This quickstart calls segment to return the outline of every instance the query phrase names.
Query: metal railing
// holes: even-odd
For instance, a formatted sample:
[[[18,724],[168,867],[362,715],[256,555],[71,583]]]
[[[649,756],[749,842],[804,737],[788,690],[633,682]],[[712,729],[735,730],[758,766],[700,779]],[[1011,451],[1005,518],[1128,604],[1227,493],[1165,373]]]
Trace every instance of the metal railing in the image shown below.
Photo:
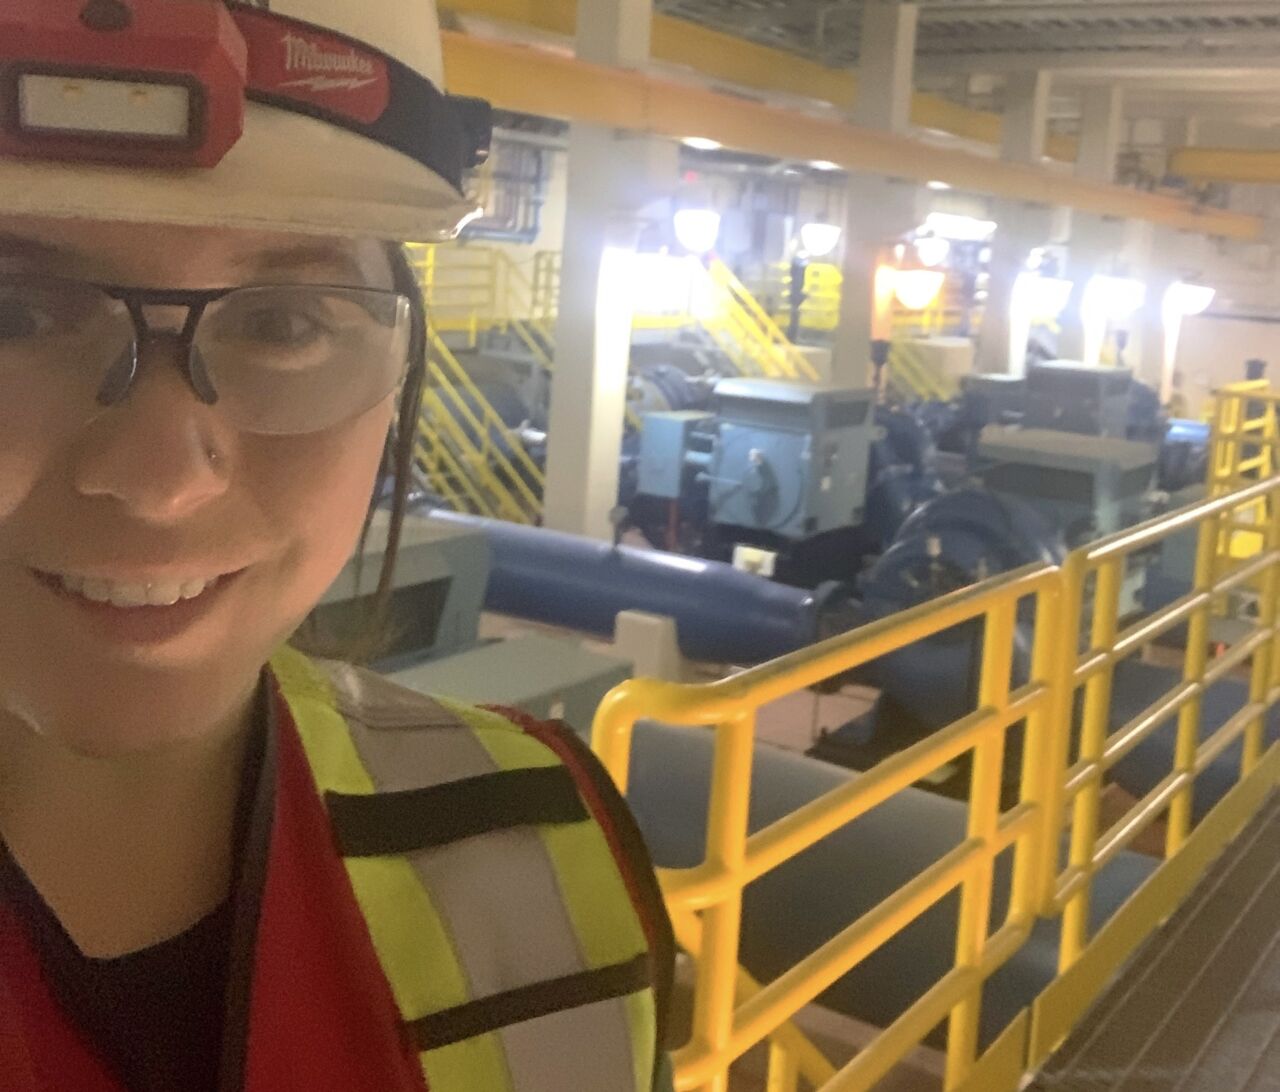
[[[434,328],[429,326],[425,385],[416,456],[418,465],[429,487],[443,496],[460,511],[529,524],[539,523],[545,484],[543,471],[528,454],[520,437],[500,417]]]
[[[1039,740],[1050,711],[1044,663],[1024,687],[1010,687],[1016,616],[1022,599],[1034,598],[1042,649],[1051,646],[1058,584],[1056,568],[1036,566],[957,593],[716,684],[695,687],[635,679],[607,696],[595,721],[594,746],[620,786],[626,788],[632,728],[641,716],[681,725],[717,725],[706,859],[697,868],[659,873],[681,944],[699,954],[692,1043],[676,1053],[677,1088],[725,1092],[730,1064],[758,1041],[771,1037],[770,1089],[793,1090],[800,1076],[830,1092],[869,1088],[940,1022],[951,1017],[947,1069],[950,1088],[967,1076],[975,1061],[981,985],[1028,937],[1035,911],[1033,850],[1042,823],[1036,777],[1026,779],[1027,794],[1009,812],[1000,812],[1000,781],[1007,734],[1025,719],[1029,740]],[[756,712],[764,704],[829,679],[927,636],[975,619],[984,619],[985,635],[978,708],[942,731],[772,825],[748,836],[747,811]],[[767,987],[738,989],[738,945],[744,887],[904,789],[968,752],[975,756],[967,839],[886,901],[860,918]],[[799,1033],[785,1027],[796,1013],[897,933],[958,888],[962,896],[954,967],[872,1044],[839,1072],[794,1042]],[[1012,900],[1003,924],[989,936],[993,860],[1010,846],[1016,847]]]
[[[819,378],[817,371],[802,352],[791,342],[766,311],[723,261],[713,260],[706,266],[712,282],[719,291],[719,309],[726,324],[736,331],[739,339],[748,353],[765,361],[769,371],[791,379],[800,379],[817,382]]]
[[[958,385],[953,378],[943,375],[931,366],[918,346],[908,341],[895,341],[892,345],[887,366],[887,381],[891,389],[900,397],[908,399],[913,398],[928,401],[948,401],[957,395]]]
[[[1210,479],[1244,486],[1077,550],[1061,566],[1032,567],[971,587],[721,682],[697,687],[633,679],[608,695],[594,723],[593,744],[614,778],[626,789],[632,728],[639,719],[714,727],[715,747],[705,858],[697,867],[659,873],[680,942],[697,964],[691,1040],[675,1054],[677,1089],[726,1092],[732,1062],[757,1043],[769,1040],[769,1092],[795,1092],[802,1080],[824,1092],[867,1090],[947,1019],[946,1090],[1012,1092],[1022,1075],[1041,1066],[1132,952],[1178,906],[1207,867],[1280,781],[1280,743],[1266,744],[1265,714],[1280,701],[1280,475],[1252,481],[1255,436],[1269,443],[1280,395],[1224,391],[1224,400],[1249,394],[1246,407],[1217,433],[1222,446]],[[813,686],[872,659],[978,618],[984,620],[978,709],[839,788],[750,835],[747,810],[756,714],[763,704]],[[744,887],[967,751],[973,758],[966,841],[766,987],[737,967]],[[792,1023],[799,1011],[956,887],[962,892],[953,968],[839,1072]],[[981,985],[1024,944],[1036,916],[1060,921],[1059,975],[985,1052],[977,1049]],[[1131,622],[1120,615],[1127,568],[1172,536],[1198,535],[1193,587],[1174,603]],[[1185,625],[1181,680],[1123,725],[1111,731],[1112,687],[1116,666]],[[1155,823],[1164,822],[1164,861],[1095,934],[1090,931],[1088,903],[1098,873]],[[1102,790],[1115,763],[1171,722],[1176,735],[1171,770],[1118,820],[1102,828]],[[1195,823],[1191,798],[1198,776],[1239,739],[1243,748],[1235,785]],[[1209,686],[1247,670],[1247,700],[1213,733],[1201,738],[1201,702]],[[1210,620],[1216,604],[1243,593],[1249,598],[1233,641],[1210,658]],[[1021,721],[1026,723],[1017,800],[1001,812],[1001,773],[1007,735]],[[1009,910],[991,932],[994,857],[1013,845],[1015,856]],[[1035,605],[1029,680],[1013,686],[1013,636],[1030,598]],[[1249,529],[1264,545],[1247,557],[1231,556],[1232,530],[1248,510],[1262,515]]]

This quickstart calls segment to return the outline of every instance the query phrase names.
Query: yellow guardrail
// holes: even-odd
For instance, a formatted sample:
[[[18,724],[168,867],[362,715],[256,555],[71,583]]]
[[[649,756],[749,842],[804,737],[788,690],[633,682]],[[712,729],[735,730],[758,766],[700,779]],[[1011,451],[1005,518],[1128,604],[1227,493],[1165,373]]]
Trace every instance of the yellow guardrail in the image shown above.
[[[941,374],[931,366],[918,346],[904,341],[896,341],[892,343],[887,366],[887,381],[891,389],[900,397],[907,399],[913,398],[928,401],[950,401],[958,391],[958,384],[951,378]]]
[[[635,679],[610,693],[596,718],[593,744],[611,774],[625,790],[632,728],[640,717],[676,724],[718,726],[706,860],[696,868],[659,874],[682,945],[700,953],[691,1044],[676,1053],[677,1088],[725,1092],[729,1065],[758,1041],[772,1036],[773,1065],[821,1085],[825,1092],[869,1088],[949,1014],[954,1020],[948,1053],[949,1088],[974,1066],[981,985],[1025,940],[1035,915],[1033,852],[1042,823],[1035,776],[1019,805],[1003,815],[998,810],[1006,735],[1025,718],[1031,741],[1040,737],[1049,711],[1044,669],[1028,684],[1011,691],[1010,680],[1017,606],[1027,596],[1036,600],[1038,626],[1053,635],[1058,570],[1038,565],[986,585],[968,589],[718,683],[695,687]],[[821,682],[933,634],[979,617],[987,625],[978,709],[926,740],[769,827],[747,836],[747,809],[756,711],[770,701]],[[912,784],[971,751],[975,757],[967,839],[888,900],[851,924],[814,954],[767,986],[745,995],[736,989],[742,894],[748,884]],[[961,893],[961,921],[954,968],[840,1073],[826,1073],[776,1034],[795,1014],[891,937],[958,888]],[[993,860],[1015,845],[1014,893],[1005,921],[988,936]],[[797,1087],[771,1083],[780,1092]]]
[[[539,523],[545,486],[544,472],[530,457],[518,435],[499,416],[434,328],[429,326],[423,415],[419,427],[418,462],[430,486],[452,502],[468,501],[461,510],[527,524]]]
[[[1277,407],[1280,397],[1271,392],[1265,381],[1245,381],[1231,385],[1216,393],[1209,416],[1212,427],[1211,438],[1209,494],[1216,497],[1275,473],[1277,468],[1277,444],[1280,440]],[[1264,503],[1260,502],[1252,508],[1242,512],[1223,533],[1230,537],[1225,552],[1236,558],[1250,556],[1262,548],[1263,540],[1257,528],[1265,518]]]
[[[1061,566],[1035,566],[979,584],[717,683],[698,687],[632,679],[605,698],[594,724],[593,745],[618,784],[626,789],[632,732],[638,719],[713,728],[715,744],[705,859],[696,867],[659,873],[680,942],[697,964],[691,1040],[675,1053],[677,1089],[726,1092],[730,1064],[754,1045],[769,1040],[769,1092],[796,1092],[802,1079],[823,1092],[867,1090],[947,1020],[945,1089],[967,1092],[1013,1092],[1023,1075],[1042,1065],[1129,955],[1174,910],[1212,861],[1280,781],[1280,744],[1265,745],[1264,716],[1280,699],[1280,476],[1273,476],[1077,550]],[[984,626],[978,709],[857,778],[751,835],[747,813],[756,714],[762,705],[839,675],[860,664],[977,618]],[[864,813],[967,752],[974,756],[966,841],[766,987],[738,967],[743,888]],[[800,1010],[937,902],[958,888],[961,898],[953,968],[839,1072],[793,1024]],[[1060,974],[993,1044],[979,1051],[978,1029],[982,985],[994,970],[1017,953],[1037,916],[1060,920]],[[1199,535],[1192,590],[1170,605],[1133,623],[1119,616],[1126,568],[1173,535]],[[1187,634],[1181,682],[1113,733],[1108,731],[1115,666],[1185,624]],[[1163,863],[1098,932],[1090,936],[1088,908],[1094,877],[1145,830],[1162,818],[1166,824]],[[1176,719],[1174,766],[1147,796],[1106,829],[1101,826],[1102,790],[1110,768],[1152,734]],[[1197,776],[1239,738],[1243,755],[1236,786],[1195,825],[1190,804]],[[1213,735],[1200,739],[1200,703],[1208,686],[1248,667],[1248,699]],[[1216,603],[1243,592],[1253,597],[1254,609],[1236,620],[1244,634],[1210,659],[1208,626]],[[1018,723],[1026,723],[1019,793],[1013,806],[1001,811],[1001,775],[1007,736]],[[1022,687],[1011,683],[1015,630],[1029,600],[1035,607],[1030,678]],[[1010,906],[1002,922],[990,923],[994,858],[1011,846],[1015,855]],[[1228,533],[1243,512],[1261,509],[1263,548],[1248,558],[1231,557]],[[1266,434],[1249,428],[1232,439],[1235,462],[1210,473],[1233,479],[1255,454],[1240,437]],[[1273,420],[1280,395],[1267,395]],[[1084,691],[1077,736],[1076,696]]]
[[[708,275],[721,294],[720,306],[728,322],[737,332],[748,352],[769,361],[772,370],[787,378],[818,382],[819,375],[807,358],[786,336],[766,311],[723,261],[713,260],[707,264]]]
[[[1061,914],[1060,975],[1033,1005],[1027,1067],[1042,1063],[1102,990],[1119,965],[1174,910],[1206,866],[1280,779],[1280,744],[1264,755],[1264,716],[1280,699],[1280,644],[1277,640],[1277,593],[1280,589],[1280,475],[1249,487],[1160,518],[1073,552],[1063,567],[1061,634],[1079,633],[1084,618],[1090,617],[1087,648],[1078,656],[1068,647],[1055,659],[1053,753],[1046,757],[1045,811],[1048,821],[1041,846],[1041,910],[1046,917]],[[1118,609],[1126,566],[1167,539],[1192,529],[1199,535],[1192,590],[1171,604],[1122,628]],[[1114,731],[1107,731],[1115,666],[1139,654],[1162,636],[1186,625],[1182,680]],[[1161,818],[1165,821],[1163,865],[1094,937],[1088,931],[1090,892],[1096,874]],[[1108,770],[1171,721],[1177,728],[1172,770],[1105,831],[1099,829],[1100,799]],[[1198,776],[1236,741],[1244,739],[1237,786],[1193,830],[1191,801]],[[1273,515],[1265,522],[1266,549],[1247,560],[1222,557],[1223,533],[1240,511],[1263,501]],[[1247,667],[1248,700],[1211,734],[1201,739],[1201,702],[1208,687]],[[1256,614],[1239,618],[1245,633],[1210,659],[1210,620],[1216,602],[1246,587],[1256,590]],[[1084,689],[1077,754],[1071,754],[1074,698]],[[1071,838],[1066,866],[1058,869],[1058,847],[1063,834]]]

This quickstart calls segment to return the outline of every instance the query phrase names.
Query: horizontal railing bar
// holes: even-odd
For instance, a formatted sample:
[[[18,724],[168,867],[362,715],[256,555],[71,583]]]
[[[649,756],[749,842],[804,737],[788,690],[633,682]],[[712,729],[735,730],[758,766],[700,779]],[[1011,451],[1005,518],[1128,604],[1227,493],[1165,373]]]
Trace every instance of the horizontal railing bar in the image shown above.
[[[831,794],[831,815],[823,817],[819,810],[820,798],[756,833],[748,840],[746,870],[749,883],[792,856],[786,844],[794,843],[809,847],[835,831],[866,814],[876,806],[976,745],[982,736],[1005,730],[1046,704],[1047,688],[1037,687],[1001,711],[979,710],[955,724],[962,729],[949,739],[938,733],[917,745],[884,761],[852,782],[848,799],[838,799],[841,788]]]
[[[1025,922],[1011,922],[987,940],[982,962],[975,968],[954,968],[860,1052],[823,1088],[821,1092],[847,1092],[870,1087],[944,1019],[953,1008],[980,987],[983,981],[1025,943],[1030,933],[1030,919]]]
[[[1207,666],[1204,673],[1204,683],[1206,688],[1219,682],[1250,657],[1261,646],[1266,644],[1274,634],[1269,628],[1254,632],[1230,646]]]
[[[707,862],[686,870],[659,870],[665,898],[689,909],[702,909],[719,901],[738,886],[746,887],[769,871],[857,819],[929,773],[976,746],[985,734],[1006,729],[1037,710],[1048,694],[1045,687],[1023,687],[1004,711],[980,709],[879,764],[872,770],[810,802],[750,836],[739,881],[726,870]]]
[[[1177,713],[1186,703],[1202,693],[1204,688],[1200,682],[1191,681],[1178,684],[1160,699],[1108,737],[1100,761],[1101,766],[1105,769],[1110,769],[1150,735],[1161,724]]]
[[[1091,650],[1084,654],[1074,670],[1073,682],[1077,687],[1088,681],[1094,674],[1127,658],[1188,618],[1198,609],[1204,608],[1214,598],[1232,590],[1256,576],[1269,566],[1280,562],[1280,549],[1261,554],[1216,582],[1211,588],[1185,595],[1120,634],[1110,650]]]
[[[873,659],[982,616],[1001,603],[1020,600],[1033,594],[1057,595],[1056,566],[1036,563],[1014,571],[994,582],[971,586],[792,653],[723,680],[701,685],[636,680],[643,685],[625,685],[626,704],[648,719],[675,725],[707,725],[732,719],[743,704],[759,706],[849,671]]]
[[[1093,857],[1092,870],[1099,871],[1108,864],[1162,814],[1167,810],[1172,799],[1180,790],[1194,783],[1194,774],[1182,771],[1169,774],[1164,778],[1097,841]]]
[[[1253,499],[1267,497],[1280,490],[1280,474],[1244,490],[1224,497],[1205,501],[1176,512],[1155,517],[1133,528],[1114,534],[1083,548],[1087,564],[1092,565],[1111,558],[1124,555],[1160,541],[1179,531],[1187,529]]]

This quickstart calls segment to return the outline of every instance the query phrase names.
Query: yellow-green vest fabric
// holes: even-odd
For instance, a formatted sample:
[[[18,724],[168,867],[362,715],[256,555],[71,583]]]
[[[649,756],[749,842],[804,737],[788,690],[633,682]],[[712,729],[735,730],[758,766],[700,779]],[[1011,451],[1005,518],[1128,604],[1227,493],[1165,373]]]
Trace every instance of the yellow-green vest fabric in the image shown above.
[[[270,664],[297,727],[317,788],[326,804],[355,896],[407,1031],[415,1038],[430,1092],[651,1092],[657,1065],[657,1011],[649,943],[627,883],[604,831],[591,815],[573,775],[552,749],[501,715],[411,692],[369,672],[283,650]]]

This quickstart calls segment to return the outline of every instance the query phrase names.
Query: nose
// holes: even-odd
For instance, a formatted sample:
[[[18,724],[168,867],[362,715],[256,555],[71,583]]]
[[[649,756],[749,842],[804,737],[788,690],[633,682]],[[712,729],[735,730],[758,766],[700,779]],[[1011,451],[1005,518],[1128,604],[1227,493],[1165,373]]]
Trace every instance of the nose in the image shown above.
[[[219,419],[216,408],[201,403],[185,376],[185,350],[175,334],[151,336],[140,349],[137,378],[121,402],[103,410],[82,430],[74,470],[74,486],[81,496],[115,500],[136,519],[158,524],[178,523],[226,492],[234,435]]]

